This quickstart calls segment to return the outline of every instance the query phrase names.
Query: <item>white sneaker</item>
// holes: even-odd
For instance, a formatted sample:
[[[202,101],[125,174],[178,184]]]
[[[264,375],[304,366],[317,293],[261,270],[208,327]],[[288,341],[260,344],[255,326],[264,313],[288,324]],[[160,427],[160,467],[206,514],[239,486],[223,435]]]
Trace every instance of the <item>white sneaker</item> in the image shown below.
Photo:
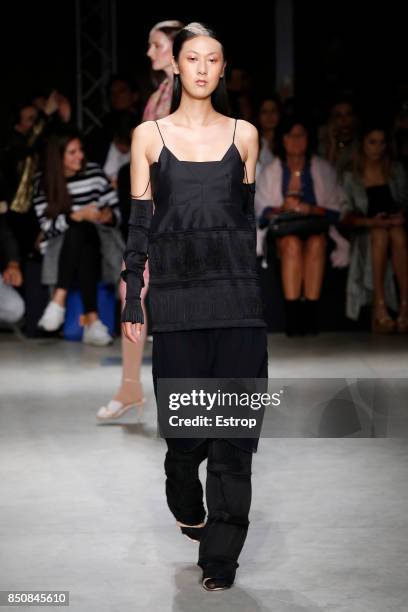
[[[100,319],[96,319],[92,324],[84,326],[83,338],[82,341],[87,344],[98,346],[106,346],[112,342],[113,342],[113,338],[109,334],[107,326],[104,325]]]
[[[65,308],[53,301],[50,301],[47,306],[42,316],[38,322],[38,327],[39,327],[47,331],[55,331],[61,326],[64,321],[65,317]]]

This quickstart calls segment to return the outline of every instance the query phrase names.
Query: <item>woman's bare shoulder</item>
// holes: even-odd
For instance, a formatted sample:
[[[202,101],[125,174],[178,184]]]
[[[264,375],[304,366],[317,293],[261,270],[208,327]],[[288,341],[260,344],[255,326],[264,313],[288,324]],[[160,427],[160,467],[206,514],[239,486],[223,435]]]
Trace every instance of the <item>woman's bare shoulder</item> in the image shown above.
[[[252,140],[258,138],[258,130],[253,124],[246,120],[242,119],[237,119],[237,132],[242,135],[243,139],[247,139]]]
[[[145,151],[153,141],[155,135],[154,132],[157,132],[157,127],[154,121],[149,120],[141,123],[136,127],[134,129],[132,135],[132,143],[135,143],[142,147]]]
[[[252,160],[254,164],[258,155],[259,141],[258,132],[254,125],[247,121],[242,119],[238,119],[236,129],[236,140],[239,144],[238,147],[240,150],[243,161],[246,161]]]
[[[157,120],[157,124],[159,127],[162,126],[174,126],[177,122],[176,117],[177,119],[177,113],[175,112],[160,118],[161,119]],[[157,131],[157,126],[156,129]]]

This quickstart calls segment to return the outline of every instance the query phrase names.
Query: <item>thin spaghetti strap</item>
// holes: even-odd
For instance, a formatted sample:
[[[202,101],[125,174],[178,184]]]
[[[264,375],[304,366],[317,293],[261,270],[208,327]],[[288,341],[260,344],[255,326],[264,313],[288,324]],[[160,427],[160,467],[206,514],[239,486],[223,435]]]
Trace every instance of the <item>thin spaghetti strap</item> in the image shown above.
[[[234,143],[236,130],[237,124],[237,120],[235,117],[235,123],[233,137],[232,143]]]
[[[247,173],[246,162],[243,161],[245,175],[245,179],[244,183],[247,184],[249,184],[248,174]],[[234,142],[236,129],[237,123],[237,119],[235,119],[235,126],[234,133],[233,144]]]
[[[162,134],[158,125],[157,120],[155,120],[156,125],[158,130],[164,146],[165,146],[165,144]]]
[[[133,195],[132,193],[130,194],[132,199],[138,199],[142,197],[144,194],[145,196],[146,191],[147,191],[150,184],[150,179],[149,177],[149,181],[145,190],[141,195],[137,196]]]

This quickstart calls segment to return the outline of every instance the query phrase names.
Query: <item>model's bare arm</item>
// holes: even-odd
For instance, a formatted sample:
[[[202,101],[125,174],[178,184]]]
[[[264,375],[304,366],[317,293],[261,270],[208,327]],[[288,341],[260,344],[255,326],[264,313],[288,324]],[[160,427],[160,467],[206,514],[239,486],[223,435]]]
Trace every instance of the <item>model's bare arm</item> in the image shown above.
[[[131,342],[138,342],[141,336],[141,327],[144,322],[143,311],[141,305],[140,292],[144,285],[143,273],[147,257],[148,231],[153,210],[152,195],[150,180],[149,156],[152,136],[152,129],[151,122],[147,122],[138,126],[133,132],[131,148],[131,205],[130,209],[128,241],[124,255],[126,270],[122,272],[122,278],[127,282],[126,293],[126,301],[122,316],[123,333]]]
[[[241,150],[242,159],[245,163],[244,183],[247,183],[247,192],[245,200],[245,213],[252,231],[254,240],[254,249],[256,244],[256,227],[255,206],[254,202],[255,194],[255,181],[256,165],[258,157],[259,141],[257,129],[250,123],[246,121],[240,120],[237,127],[237,131],[239,130],[239,146]]]
[[[256,165],[259,151],[259,138],[257,129],[250,123],[243,120],[238,120],[237,133],[239,133],[239,142],[243,158],[245,162],[247,177],[244,182],[253,183],[255,180]]]

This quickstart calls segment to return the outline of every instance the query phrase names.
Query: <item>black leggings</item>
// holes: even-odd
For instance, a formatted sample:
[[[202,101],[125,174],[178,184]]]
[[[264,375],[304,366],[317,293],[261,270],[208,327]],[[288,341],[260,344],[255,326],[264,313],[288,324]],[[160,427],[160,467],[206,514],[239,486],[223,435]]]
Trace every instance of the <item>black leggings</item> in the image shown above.
[[[72,224],[64,234],[64,239],[59,258],[57,288],[70,289],[76,280],[79,287],[83,302],[85,313],[93,312],[97,312],[97,283],[100,277],[100,264],[101,258],[99,237],[95,225],[90,222],[83,221]]]

